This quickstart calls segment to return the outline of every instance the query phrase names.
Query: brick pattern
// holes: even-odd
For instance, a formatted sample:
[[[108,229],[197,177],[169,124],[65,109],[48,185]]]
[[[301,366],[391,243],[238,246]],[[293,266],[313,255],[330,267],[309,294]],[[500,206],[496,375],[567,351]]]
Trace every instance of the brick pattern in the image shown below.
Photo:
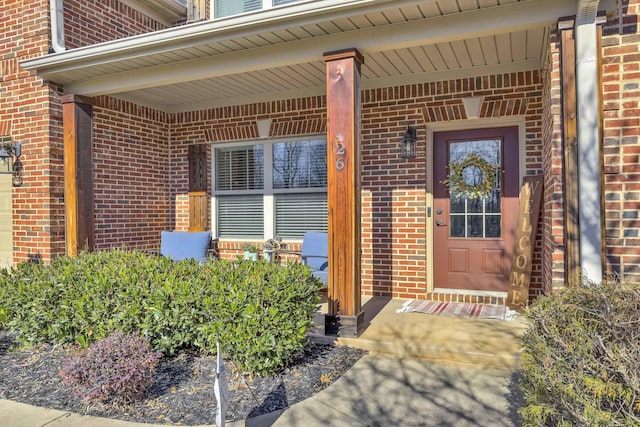
[[[272,123],[270,131],[270,136],[275,137],[293,135],[316,134],[326,133],[327,129],[327,119],[323,117],[321,118],[290,120],[277,120]]]
[[[425,121],[432,122],[437,122],[457,120],[465,119],[467,118],[465,109],[462,100],[450,101],[447,105],[444,105],[440,102],[432,103],[435,105],[428,105],[423,110],[423,114]]]
[[[495,305],[505,305],[506,298],[497,296],[479,295],[460,294],[454,293],[427,293],[424,299],[443,302],[466,303],[476,304]]]
[[[363,92],[362,147],[362,225],[362,264],[363,290],[364,294],[408,298],[432,298],[434,294],[426,294],[426,262],[429,250],[426,246],[426,170],[427,166],[425,125],[461,117],[463,113],[461,98],[483,96],[483,117],[493,113],[498,105],[505,115],[521,115],[525,117],[526,135],[525,147],[526,155],[525,174],[530,175],[542,174],[542,85],[539,72],[522,72],[496,76],[488,76],[367,91]],[[405,160],[400,157],[399,141],[407,123],[413,123],[418,129],[417,159]],[[534,254],[531,290],[535,293],[542,289],[541,264],[541,250]],[[540,248],[541,234],[535,245]],[[431,114],[435,111],[448,112],[444,114]]]
[[[211,129],[205,131],[204,139],[207,141],[214,142],[230,141],[248,139],[254,139],[258,137],[257,126],[254,124],[249,124],[244,126],[224,126]]]
[[[65,28],[65,42],[67,49],[71,49],[117,39],[164,29],[165,25],[154,20],[117,0],[65,0],[64,4]]]
[[[553,32],[548,42],[549,47],[543,70],[544,76],[544,86],[543,91],[544,107],[542,127],[544,136],[543,153],[544,187],[542,210],[544,214],[541,224],[543,263],[543,292],[548,293],[553,289],[564,287],[564,257],[565,253],[564,238],[563,166],[562,117],[560,55],[560,42],[557,34]]]
[[[8,123],[13,140],[23,142],[21,162],[23,170],[23,186],[13,188],[13,232],[14,262],[32,259],[49,260],[64,253],[64,209],[63,198],[64,184],[61,178],[62,162],[62,133],[61,110],[57,102],[61,89],[53,85],[48,86],[18,66],[19,61],[39,56],[46,53],[49,42],[48,1],[23,0],[19,1],[0,1],[0,28],[4,29],[0,43],[0,122]]]
[[[95,237],[97,249],[120,247],[137,248],[147,250],[158,250],[160,231],[169,229],[169,167],[168,116],[164,113],[108,97],[98,97],[94,109],[93,136]]]
[[[362,93],[362,212],[363,290],[366,294],[413,298],[449,298],[426,293],[426,167],[426,124],[434,122],[465,119],[462,97],[484,96],[481,117],[524,116],[526,123],[526,175],[545,175],[545,192],[532,281],[532,293],[546,292],[563,284],[564,254],[562,207],[562,153],[558,42],[552,33],[543,70],[367,90]],[[148,249],[157,247],[161,229],[185,229],[188,225],[188,182],[187,145],[256,137],[255,120],[272,119],[271,136],[289,136],[322,133],[326,128],[326,97],[319,96],[167,115],[109,97],[96,98],[94,125],[96,242],[99,249],[123,245]],[[24,186],[15,189],[13,210],[15,259],[41,258],[48,260],[64,253],[64,204],[62,116],[59,98],[63,89],[52,83],[46,83],[19,68],[18,61],[44,54],[49,46],[48,0],[0,1],[0,24],[5,31],[0,42],[1,121],[11,122],[12,137],[23,142]],[[640,0],[623,2],[624,17],[613,16],[604,28],[603,49],[604,134],[607,264],[608,271],[631,278],[640,278],[640,177],[638,136],[640,132],[640,56],[637,33]],[[115,0],[65,1],[67,45],[72,48],[157,30],[163,26]],[[408,122],[418,127],[418,158],[401,160],[398,142]],[[234,259],[240,251],[239,242],[220,242],[221,256]],[[288,242],[294,251],[299,242]]]
[[[462,106],[461,97],[484,96],[487,114],[494,114],[497,105],[505,114],[525,116],[527,134],[526,149],[527,155],[526,174],[542,173],[542,86],[539,73],[530,72],[374,90],[363,91],[362,142],[362,285],[364,294],[411,298],[426,298],[426,203],[425,114],[430,122],[429,108],[442,108],[446,111],[453,111],[450,106]],[[326,102],[324,97],[307,98],[176,114],[171,119],[171,170],[170,175],[172,226],[178,229],[186,229],[188,222],[187,197],[187,145],[192,144],[228,141],[255,128],[255,120],[272,118],[271,134],[281,136],[305,135],[324,132],[326,128]],[[401,159],[398,143],[408,121],[418,126],[418,158],[408,161]],[[241,254],[241,242],[220,241],[218,245],[221,258],[234,259]],[[541,253],[536,253],[532,289],[542,288]],[[300,242],[287,242],[293,250]]]
[[[613,276],[620,276],[633,280],[640,280],[640,103],[640,56],[638,34],[640,7],[640,0],[631,0],[623,3],[623,16],[615,16],[609,19],[603,30],[602,50],[603,102],[604,115],[603,119],[604,183],[605,204],[606,264],[607,272]]]

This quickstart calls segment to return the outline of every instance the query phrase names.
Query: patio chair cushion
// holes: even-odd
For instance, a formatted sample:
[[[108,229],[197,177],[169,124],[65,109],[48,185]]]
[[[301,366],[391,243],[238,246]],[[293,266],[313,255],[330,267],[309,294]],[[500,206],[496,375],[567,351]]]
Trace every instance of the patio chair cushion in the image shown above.
[[[179,232],[161,231],[161,242],[160,253],[162,256],[169,257],[176,261],[192,258],[200,262],[206,261],[207,253],[211,244],[211,231],[197,232]]]
[[[317,277],[323,282],[325,287],[328,286],[328,234],[321,232],[314,232],[310,231],[305,233],[303,240],[301,251],[301,257],[303,262],[313,270],[313,275]]]

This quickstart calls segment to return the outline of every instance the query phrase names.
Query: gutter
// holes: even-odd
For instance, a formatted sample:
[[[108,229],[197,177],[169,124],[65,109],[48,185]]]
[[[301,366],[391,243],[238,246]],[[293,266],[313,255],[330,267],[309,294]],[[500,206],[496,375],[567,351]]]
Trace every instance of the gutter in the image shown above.
[[[598,35],[596,23],[599,0],[579,0],[576,18],[576,92],[577,114],[578,170],[580,252],[579,261],[582,277],[599,284],[603,279],[602,244],[602,222],[601,186],[599,110],[600,98],[598,59]]]
[[[138,35],[77,48],[58,54],[52,54],[19,62],[23,68],[40,70],[76,62],[91,62],[93,58],[100,58],[99,62],[104,62],[105,56],[116,57],[121,60],[136,56],[138,52],[146,54],[150,52],[157,53],[192,46],[213,40],[227,40],[234,37],[254,34],[262,30],[273,31],[289,28],[294,22],[297,26],[315,22],[321,16],[329,16],[333,18],[352,15],[354,9],[363,8],[362,13],[378,9],[382,10],[390,4],[416,4],[416,0],[312,0],[304,2],[247,13],[219,19],[199,22]],[[63,0],[50,0],[51,3]]]
[[[64,12],[63,0],[50,0],[49,4],[50,8],[51,32],[51,38],[52,48],[55,53],[60,53],[66,51],[65,43],[64,22]]]

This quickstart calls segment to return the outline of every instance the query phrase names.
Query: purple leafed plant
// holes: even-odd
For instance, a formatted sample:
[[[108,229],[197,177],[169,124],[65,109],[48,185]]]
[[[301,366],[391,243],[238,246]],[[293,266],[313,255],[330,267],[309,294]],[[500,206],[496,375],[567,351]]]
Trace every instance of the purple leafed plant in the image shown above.
[[[63,382],[71,387],[74,395],[84,402],[101,402],[109,406],[126,404],[140,398],[154,382],[155,369],[161,357],[161,353],[151,351],[148,341],[144,337],[136,336],[130,336],[118,331],[105,338],[92,344],[86,349],[72,355],[66,359],[60,372]]]

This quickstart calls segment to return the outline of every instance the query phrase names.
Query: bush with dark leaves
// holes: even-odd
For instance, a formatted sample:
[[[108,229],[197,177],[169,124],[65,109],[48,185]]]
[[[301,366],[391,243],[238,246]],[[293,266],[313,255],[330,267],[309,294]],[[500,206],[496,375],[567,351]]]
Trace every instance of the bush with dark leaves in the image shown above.
[[[154,380],[155,369],[162,353],[151,351],[148,341],[144,338],[139,336],[128,336],[120,332],[115,332],[108,337],[95,342],[85,349],[71,356],[66,360],[60,373],[64,383],[71,387],[74,395],[86,403],[93,402],[102,402],[108,406],[117,405],[124,405],[142,397],[147,389],[153,384]]]

